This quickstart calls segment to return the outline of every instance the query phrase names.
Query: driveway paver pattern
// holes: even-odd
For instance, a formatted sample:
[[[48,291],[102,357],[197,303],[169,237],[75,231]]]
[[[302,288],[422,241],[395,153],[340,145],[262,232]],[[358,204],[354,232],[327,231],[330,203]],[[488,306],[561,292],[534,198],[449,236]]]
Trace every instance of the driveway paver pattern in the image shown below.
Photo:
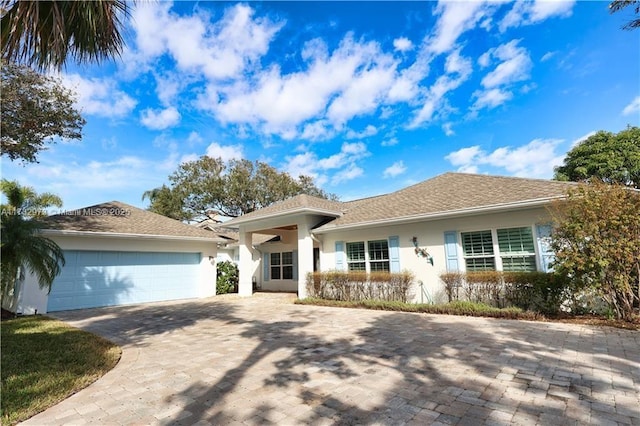
[[[123,347],[123,357],[117,366],[94,384],[25,422],[29,425],[80,424],[192,425],[225,424],[331,425],[336,424],[452,424],[465,425],[640,424],[640,332],[583,325],[502,320],[292,305],[290,295],[257,294],[250,298],[220,296],[204,300],[165,303],[63,312],[55,315],[70,324],[105,336]]]

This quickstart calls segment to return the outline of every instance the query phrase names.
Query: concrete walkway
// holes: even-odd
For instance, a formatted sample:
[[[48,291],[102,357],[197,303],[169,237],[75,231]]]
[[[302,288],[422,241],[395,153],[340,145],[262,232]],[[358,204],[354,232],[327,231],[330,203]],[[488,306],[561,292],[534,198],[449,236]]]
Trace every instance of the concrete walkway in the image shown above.
[[[293,305],[290,298],[279,295],[258,295],[247,299],[224,297],[202,300],[66,312],[55,315],[73,325],[102,335],[124,346],[122,359],[116,368],[88,388],[24,423],[29,425],[80,424],[203,424],[269,424],[288,425],[311,424],[457,424],[461,425],[640,424],[640,332],[588,326],[301,306]]]

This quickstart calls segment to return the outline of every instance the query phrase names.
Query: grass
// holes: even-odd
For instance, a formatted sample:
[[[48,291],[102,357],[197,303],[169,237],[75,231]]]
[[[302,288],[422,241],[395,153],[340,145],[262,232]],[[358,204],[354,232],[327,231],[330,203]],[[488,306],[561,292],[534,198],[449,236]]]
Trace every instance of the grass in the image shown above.
[[[457,315],[500,318],[534,320],[542,318],[540,314],[514,307],[504,308],[497,308],[485,304],[463,301],[459,301],[443,304],[417,304],[374,300],[350,301],[341,301],[312,298],[302,299],[295,302],[301,304],[339,307],[358,308],[381,310],[424,313]]]
[[[12,425],[27,419],[64,399],[95,381],[115,366],[120,359],[121,351],[117,345],[96,335],[71,327],[59,321],[43,316],[30,316],[10,320],[2,321],[1,332],[1,412],[2,424]]]

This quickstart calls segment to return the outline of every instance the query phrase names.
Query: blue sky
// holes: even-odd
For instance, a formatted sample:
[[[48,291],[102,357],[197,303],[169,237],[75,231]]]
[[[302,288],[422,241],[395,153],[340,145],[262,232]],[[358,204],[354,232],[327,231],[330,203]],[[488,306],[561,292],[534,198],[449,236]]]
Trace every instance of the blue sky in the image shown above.
[[[121,60],[96,66],[68,65],[59,77],[78,94],[77,105],[87,121],[82,141],[61,141],[39,156],[40,163],[23,165],[2,159],[2,176],[62,196],[66,208],[77,208],[115,199],[143,208],[142,192],[163,184],[180,163],[206,155],[264,161],[295,176],[310,174],[322,188],[346,200],[390,192],[447,171],[459,171],[549,179],[571,146],[596,130],[620,131],[628,125],[640,125],[640,29],[633,32],[621,30],[631,11],[610,15],[605,1],[465,2],[160,2],[136,4],[126,31],[127,44]]]

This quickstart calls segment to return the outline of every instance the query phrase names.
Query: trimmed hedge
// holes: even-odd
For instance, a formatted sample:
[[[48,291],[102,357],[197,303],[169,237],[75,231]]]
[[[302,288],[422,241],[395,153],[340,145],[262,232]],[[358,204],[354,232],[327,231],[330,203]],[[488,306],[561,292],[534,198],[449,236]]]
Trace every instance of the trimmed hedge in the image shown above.
[[[560,276],[554,273],[532,272],[517,272],[484,271],[463,273],[457,272],[440,274],[440,278],[444,284],[447,295],[450,302],[462,300],[486,304],[497,307],[512,306],[545,314],[557,314],[568,297],[567,288],[568,282]]]
[[[343,301],[379,300],[386,301],[407,302],[412,298],[411,290],[414,277],[410,272],[393,273],[383,272],[377,272],[369,274],[361,272],[327,271],[329,272],[316,272],[308,274],[306,283],[308,296],[312,298]]]

